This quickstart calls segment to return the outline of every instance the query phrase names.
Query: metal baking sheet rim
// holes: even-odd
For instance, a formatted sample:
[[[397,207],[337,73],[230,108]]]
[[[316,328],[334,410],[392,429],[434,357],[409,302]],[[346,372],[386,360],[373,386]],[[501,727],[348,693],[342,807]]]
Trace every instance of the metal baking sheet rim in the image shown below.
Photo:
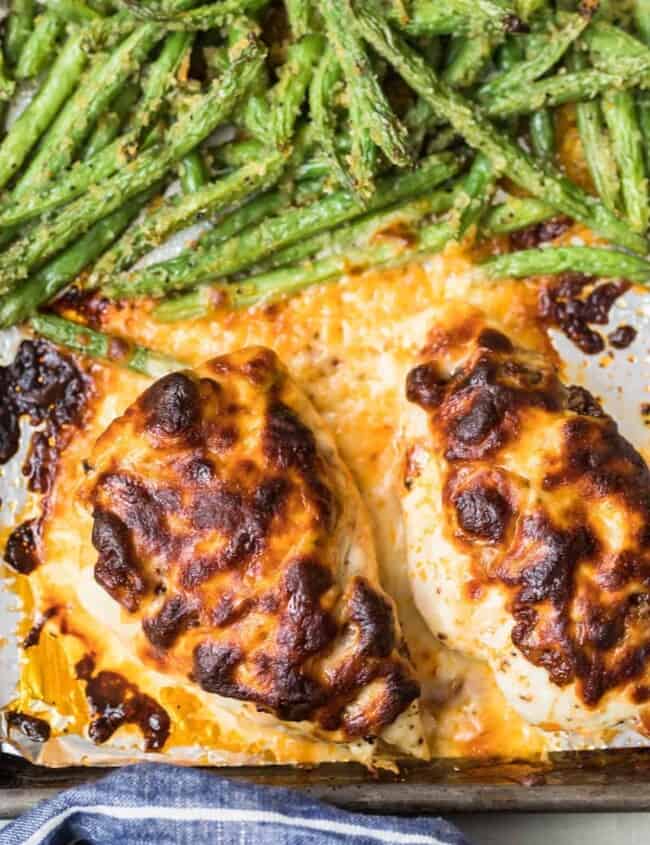
[[[562,768],[557,770],[554,756],[545,764],[439,760],[426,767],[409,767],[402,776],[360,774],[358,764],[324,764],[312,771],[269,765],[232,768],[232,759],[215,754],[211,764],[230,776],[276,785],[301,786],[316,796],[350,808],[388,811],[517,809],[521,810],[622,809],[650,809],[650,746],[650,742],[634,732],[620,733],[609,750],[599,751],[597,766],[580,751],[566,752]],[[583,384],[599,396],[624,433],[646,456],[650,453],[650,433],[641,414],[641,405],[650,401],[650,297],[642,290],[631,290],[617,302],[610,315],[610,325],[632,324],[638,331],[637,339],[629,348],[612,356],[585,357],[561,334],[552,336],[570,382]],[[83,737],[67,736],[48,741],[57,744],[57,769],[39,767],[41,746],[33,742],[0,744],[0,816],[17,813],[56,790],[96,775],[103,769],[66,769],[70,766],[101,767],[122,765],[147,760],[192,764],[194,755],[187,748],[179,759],[172,754],[152,754],[106,745],[100,748]],[[0,706],[12,700],[18,675],[18,647],[14,628],[20,611],[13,593],[3,588],[0,579]],[[20,472],[0,473],[0,498],[5,501],[8,486],[14,501],[20,494]],[[10,360],[21,335],[15,330],[0,333],[0,363]],[[612,770],[614,764],[629,774],[627,779],[618,773]],[[566,773],[576,776],[571,784]],[[23,461],[19,454],[16,467]]]

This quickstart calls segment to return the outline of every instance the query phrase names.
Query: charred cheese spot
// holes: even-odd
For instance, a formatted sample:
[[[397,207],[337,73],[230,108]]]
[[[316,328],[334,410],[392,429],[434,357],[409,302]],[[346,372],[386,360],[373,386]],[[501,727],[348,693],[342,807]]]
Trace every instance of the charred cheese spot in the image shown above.
[[[145,586],[138,569],[138,565],[131,544],[131,537],[127,525],[112,512],[96,507],[93,513],[94,519],[92,537],[92,541],[99,554],[95,566],[95,579],[108,593],[128,610],[135,611],[145,591]]]
[[[359,650],[361,654],[384,658],[389,656],[395,646],[395,638],[394,623],[388,602],[365,581],[359,580],[355,584],[350,603],[350,619],[359,631]]]
[[[406,442],[406,450],[424,450],[439,469],[440,488],[425,495],[438,495],[445,517],[445,542],[472,561],[464,581],[472,584],[472,600],[487,601],[495,591],[504,597],[512,642],[529,663],[544,669],[551,683],[560,689],[572,685],[585,712],[600,705],[609,693],[620,692],[631,707],[634,697],[628,686],[634,680],[639,688],[650,679],[650,473],[644,461],[586,389],[561,385],[552,362],[517,348],[496,330],[489,327],[474,331],[474,340],[465,346],[437,343],[441,353],[420,362],[407,379],[407,401],[419,405],[428,415],[428,442]],[[489,655],[507,675],[509,663],[507,651],[496,658],[477,633],[478,642],[470,647],[477,655]],[[426,483],[420,457],[420,473],[410,475],[408,493]],[[493,609],[486,636],[499,624]],[[457,626],[464,610],[459,609],[452,625]],[[522,679],[509,680],[515,689]]]
[[[552,368],[538,356],[518,350],[514,352],[508,339],[495,330],[487,329],[478,334],[470,358],[447,378],[435,375],[439,371],[435,360],[426,362],[411,370],[407,377],[407,399],[432,412],[443,433],[446,459],[453,461],[484,458],[495,453],[510,440],[516,438],[521,410],[530,407],[537,407],[552,411],[561,408],[563,390]]]
[[[458,522],[464,532],[479,538],[495,541],[503,539],[509,514],[509,504],[498,491],[478,486],[462,491],[453,501],[457,515]]]
[[[416,367],[408,373],[406,385],[406,396],[409,401],[417,404],[424,408],[433,408],[439,405],[444,395],[444,385],[436,369],[430,362]]]
[[[341,737],[380,735],[419,694],[410,666],[399,654],[402,644],[392,602],[367,577],[346,576],[348,552],[358,518],[352,484],[310,405],[270,350],[251,348],[213,360],[194,371],[175,373],[158,380],[101,436],[90,459],[82,497],[94,518],[95,579],[130,617],[141,621],[140,656],[161,671],[188,677],[207,692],[240,700],[287,720],[311,720],[324,731],[337,731]],[[97,731],[109,729],[89,681],[89,696],[99,714]],[[119,683],[103,676],[107,701],[113,702]]]
[[[144,424],[147,431],[155,437],[181,437],[189,432],[199,419],[200,411],[200,395],[198,385],[185,373],[172,373],[160,379],[141,397],[140,404],[145,416]]]
[[[469,543],[483,542],[495,545],[503,542],[514,523],[513,512],[517,510],[518,481],[503,469],[489,468],[481,464],[477,467],[466,465],[456,466],[449,472],[443,492],[443,498],[456,527],[455,533],[460,540]]]

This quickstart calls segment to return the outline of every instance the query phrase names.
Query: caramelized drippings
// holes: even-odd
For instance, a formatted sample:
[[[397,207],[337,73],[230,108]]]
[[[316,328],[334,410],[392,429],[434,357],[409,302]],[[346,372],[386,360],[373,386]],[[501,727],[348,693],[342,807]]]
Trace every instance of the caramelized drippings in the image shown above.
[[[597,284],[587,295],[583,296],[584,289],[591,286],[596,282],[593,277],[579,273],[569,272],[561,275],[558,280],[542,288],[540,292],[539,305],[539,314],[544,321],[558,328],[584,353],[591,355],[601,353],[605,348],[605,341],[600,333],[593,329],[593,325],[608,325],[611,309],[619,298],[629,289],[630,285],[628,281],[619,281]],[[609,335],[610,343],[616,348],[625,348],[634,338],[631,327],[622,327]]]
[[[51,728],[46,720],[18,711],[9,711],[6,715],[7,722],[10,729],[14,728],[24,735],[28,739],[34,742],[43,743],[49,739],[51,734]]]
[[[611,346],[617,349],[623,349],[627,348],[633,343],[637,336],[637,331],[633,326],[627,325],[621,325],[608,335],[608,340]]]
[[[43,429],[33,436],[28,456],[23,467],[28,489],[34,493],[47,494],[51,489],[56,474],[58,455],[68,441],[71,427],[79,422],[85,406],[90,382],[70,357],[62,354],[52,345],[42,340],[25,340],[21,344],[13,362],[7,366],[0,368],[0,394],[4,398],[0,415],[0,463],[7,463],[17,453],[20,436],[20,418],[25,414],[33,425],[44,425]],[[15,528],[8,540],[4,559],[18,572],[29,575],[38,565],[38,549],[40,533],[40,520],[30,520]]]
[[[151,697],[141,692],[136,685],[128,681],[119,673],[111,671],[101,671],[93,676],[94,662],[91,656],[85,656],[76,666],[77,677],[86,682],[86,695],[93,714],[88,730],[90,739],[98,745],[108,741],[118,729],[126,724],[136,725],[144,735],[146,751],[159,751],[164,747],[170,732],[170,719],[166,711]]]
[[[53,607],[45,611],[38,620],[32,627],[24,639],[22,645],[23,649],[31,648],[39,643],[42,631],[47,621],[57,614],[59,608]]]
[[[539,246],[544,243],[554,240],[564,234],[574,225],[569,217],[561,216],[524,228],[524,229],[510,234],[510,243],[515,250],[520,250],[531,249]]]

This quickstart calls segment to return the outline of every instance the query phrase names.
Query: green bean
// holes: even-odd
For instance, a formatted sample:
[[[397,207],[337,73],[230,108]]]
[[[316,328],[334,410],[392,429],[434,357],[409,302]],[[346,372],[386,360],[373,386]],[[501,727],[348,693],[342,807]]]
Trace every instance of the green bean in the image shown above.
[[[156,320],[163,323],[184,321],[207,316],[213,308],[212,302],[215,298],[221,304],[222,296],[220,288],[200,287],[193,291],[165,299],[154,308],[153,315]]]
[[[558,105],[564,103],[592,99],[602,93],[647,83],[650,79],[650,51],[639,40],[619,29],[599,20],[593,23],[584,31],[582,39],[589,49],[596,68],[566,74],[562,74],[535,82],[530,85],[501,92],[499,96],[488,103],[490,113],[494,115],[534,111],[544,105]],[[578,63],[573,66],[584,67],[584,62]]]
[[[354,222],[318,233],[304,240],[273,253],[260,267],[264,271],[294,264],[308,258],[327,257],[335,253],[340,253],[356,244],[368,242],[392,231],[399,232],[398,237],[406,230],[413,231],[429,216],[450,211],[463,195],[460,190],[445,190],[441,189],[428,194],[361,217],[358,222]]]
[[[350,191],[338,191],[309,206],[289,211],[213,249],[193,251],[134,273],[118,276],[105,288],[109,295],[120,297],[131,297],[143,294],[155,296],[193,287],[252,265],[276,251],[333,226],[354,218],[367,211],[377,210],[428,190],[456,173],[459,165],[450,155],[432,156],[412,172],[380,180],[374,194],[367,203]]]
[[[113,243],[137,215],[151,195],[151,192],[143,196],[132,199],[119,209],[97,223],[77,241],[29,279],[17,289],[0,297],[0,328],[6,328],[24,321],[42,305],[48,302],[100,256],[103,251]]]
[[[117,97],[111,107],[111,111],[101,117],[86,144],[82,157],[84,161],[90,160],[111,143],[118,134],[122,124],[138,99],[140,92],[138,84],[133,83],[126,85]]]
[[[525,54],[524,46],[520,38],[513,36],[509,36],[498,49],[497,63],[498,67],[501,72],[500,77],[515,67],[524,60]]]
[[[349,181],[343,157],[340,153],[336,141],[336,123],[334,98],[342,76],[341,67],[332,48],[326,50],[313,76],[310,88],[310,114],[315,134],[334,167],[339,181],[344,185]]]
[[[85,47],[85,37],[83,33],[76,33],[70,37],[61,51],[48,76],[30,103],[13,125],[0,145],[0,187],[4,186],[19,169],[40,137],[50,124],[63,104],[77,85],[87,60],[87,53]]]
[[[351,146],[350,155],[346,158],[349,165],[350,177],[343,184],[351,180],[355,188],[361,197],[368,198],[374,189],[379,156],[378,148],[374,142],[370,128],[365,125],[364,110],[362,103],[354,97],[349,104],[348,123],[348,133],[351,139]]]
[[[93,9],[81,0],[48,0],[47,8],[50,13],[59,17],[62,21],[71,23],[84,24],[91,23],[102,19],[103,15]]]
[[[542,169],[515,143],[493,127],[479,108],[474,107],[463,97],[440,82],[418,54],[366,7],[359,11],[358,20],[364,35],[376,50],[393,64],[409,85],[421,96],[427,99],[436,113],[447,119],[469,145],[483,152],[491,161],[497,172],[505,172],[514,182],[534,196],[574,219],[579,220],[613,242],[642,253],[646,251],[646,241],[608,210],[560,174],[549,169]]]
[[[193,35],[189,33],[174,32],[167,35],[164,41],[158,58],[149,66],[146,81],[143,86],[143,98],[141,102],[127,125],[127,130],[141,131],[148,128],[153,119],[159,114],[166,95],[176,82],[176,74],[184,58],[189,54],[193,41]]]
[[[619,206],[620,186],[617,168],[609,136],[604,125],[600,101],[576,103],[576,118],[584,156],[595,187],[605,206],[615,212]],[[581,70],[586,64],[586,58],[578,51],[574,51],[570,58],[570,67]]]
[[[218,245],[247,228],[260,222],[266,218],[271,217],[277,212],[287,206],[288,202],[286,195],[278,191],[273,191],[262,194],[254,198],[227,214],[202,236],[199,241],[200,248],[205,249]]]
[[[556,274],[572,271],[600,277],[620,278],[640,283],[650,283],[650,263],[643,258],[612,249],[592,247],[556,247],[552,249],[532,249],[502,255],[483,264],[482,268],[491,278],[522,277]]]
[[[646,169],[650,168],[650,91],[639,91],[636,98],[639,123],[643,139],[643,144],[645,155]],[[635,24],[646,47],[650,45],[650,0],[635,0],[633,8]]]
[[[543,161],[549,162],[553,160],[555,153],[555,129],[552,115],[548,110],[544,109],[532,115],[530,119],[529,129],[532,148],[535,155]]]
[[[10,100],[14,93],[15,89],[15,84],[13,80],[9,78],[6,72],[4,55],[0,52],[0,103],[5,103]]]
[[[140,23],[131,15],[122,11],[108,17],[99,19],[79,27],[85,38],[87,50],[94,52],[104,50],[109,52],[135,31]],[[180,4],[191,2],[193,0],[171,0]]]
[[[129,163],[137,146],[141,132],[148,127],[158,112],[167,89],[185,52],[190,36],[182,33],[173,33],[167,37],[158,59],[152,65],[145,84],[142,99],[125,135],[110,144],[89,161],[76,164],[70,171],[39,192],[23,194],[0,206],[0,227],[15,226],[60,206],[80,196],[91,186],[110,176]],[[0,162],[2,159],[2,147],[0,147]]]
[[[204,248],[222,243],[247,228],[262,221],[287,205],[287,197],[282,192],[274,191],[259,196],[227,215],[211,229],[207,231],[199,241],[199,245]],[[203,315],[206,311],[205,306],[210,297],[209,291],[206,287],[194,291],[164,300],[154,309],[153,314],[157,319],[164,322],[189,319]]]
[[[552,207],[541,201],[533,198],[527,198],[509,197],[505,202],[492,208],[483,221],[484,230],[492,234],[506,234],[526,228],[543,222],[555,216],[556,212]]]
[[[437,191],[426,196],[366,216],[356,223],[316,234],[300,242],[273,253],[260,270],[265,273],[289,265],[293,265],[308,258],[316,262],[348,251],[361,242],[368,244],[384,232],[389,232],[393,229],[400,231],[405,227],[415,228],[427,215],[449,211],[453,206],[456,195],[449,191]],[[159,321],[168,322],[205,315],[211,302],[220,300],[221,287],[204,286],[194,291],[162,301],[154,310],[154,315]]]
[[[265,91],[258,92],[252,91],[246,101],[239,106],[242,113],[237,123],[242,123],[247,133],[251,135],[265,147],[268,146],[268,135],[270,120],[269,110],[269,105]]]
[[[650,0],[635,0],[633,7],[634,20],[643,40],[646,45],[650,44]]]
[[[525,51],[523,43],[521,39],[514,36],[508,36],[504,42],[500,47],[497,54],[497,66],[502,75],[510,70],[524,59],[525,55]],[[515,116],[508,119],[505,123],[505,128],[513,135],[517,134],[519,126],[519,118]]]
[[[294,39],[298,40],[308,33],[310,29],[310,25],[311,7],[310,0],[285,0],[289,22]]]
[[[226,241],[249,227],[261,222],[287,206],[287,197],[283,192],[273,191],[256,197],[232,212],[225,215],[213,228],[208,230],[199,240],[199,246],[204,249],[215,246]],[[205,314],[205,303],[209,298],[208,288],[200,288],[195,291],[164,300],[154,309],[153,314],[156,319],[165,322],[197,317]],[[199,298],[200,302],[197,308]]]
[[[479,95],[483,102],[490,102],[503,96],[507,97],[513,89],[521,88],[525,90],[529,83],[534,82],[550,70],[562,57],[571,45],[583,32],[589,21],[588,17],[576,14],[567,16],[563,27],[555,31],[541,42],[540,47],[531,58],[515,64],[505,71],[499,74],[480,88]]]
[[[642,74],[647,78],[650,67],[650,50],[640,40],[629,34],[622,29],[604,21],[595,21],[584,33],[583,40],[589,51],[591,59],[595,67],[614,74],[622,78]]]
[[[372,268],[404,265],[427,253],[432,254],[440,251],[455,235],[455,228],[447,222],[431,224],[418,232],[414,242],[408,243],[388,240],[368,246],[357,247],[300,265],[280,268],[276,270],[250,277],[244,282],[234,285],[227,285],[223,289],[234,307],[248,307],[262,301],[268,302],[283,296],[297,293],[312,285],[338,279],[353,272],[362,272]]]
[[[330,159],[323,155],[317,153],[296,165],[288,174],[292,181],[294,189],[297,189],[296,182],[304,183],[321,180],[328,183],[329,185],[338,184],[344,187],[348,186],[347,180],[339,179],[339,173],[332,173],[332,167]]]
[[[106,282],[112,275],[129,267],[139,258],[163,242],[168,236],[193,223],[200,217],[214,214],[231,204],[240,201],[256,192],[269,188],[279,177],[286,160],[285,154],[273,153],[263,161],[251,163],[216,181],[205,185],[193,193],[169,199],[125,235],[112,249],[105,253],[95,267],[90,279],[92,285],[98,286]]]
[[[69,165],[78,149],[86,138],[89,130],[130,76],[134,74],[153,47],[164,36],[164,29],[154,25],[139,26],[114,52],[110,57],[92,68],[73,97],[68,102],[43,140],[37,153],[19,182],[18,189],[20,193],[40,187],[46,183]]]
[[[279,81],[271,90],[268,97],[270,123],[266,133],[266,139],[273,146],[282,147],[289,143],[295,123],[314,72],[314,68],[322,55],[325,43],[323,36],[314,34],[306,36],[288,48],[286,61],[281,70]]]
[[[111,15],[115,10],[115,4],[110,0],[87,0],[89,6],[99,13],[105,16]]]
[[[182,159],[179,164],[179,177],[183,194],[193,194],[203,187],[204,187],[207,181],[207,176],[202,156],[198,150],[194,150]]]
[[[45,12],[37,17],[32,31],[22,50],[15,72],[16,79],[24,80],[36,77],[42,72],[51,60],[59,37],[64,30],[64,26],[57,16],[49,12]]]
[[[263,158],[268,151],[268,147],[257,139],[248,138],[243,140],[239,140],[216,147],[212,151],[219,165],[229,168],[238,167]],[[316,134],[313,122],[305,125],[308,136],[308,143],[304,154],[314,154],[314,160],[323,159],[316,144]],[[335,139],[336,149],[339,154],[350,153],[349,141],[340,133]],[[310,171],[311,165],[301,163],[296,168],[297,172],[303,167]]]
[[[350,247],[340,252],[300,264],[284,267],[255,275],[240,283],[200,288],[192,293],[163,303],[155,310],[158,319],[168,322],[208,315],[213,302],[222,302],[224,295],[232,307],[248,307],[261,302],[267,303],[280,297],[297,293],[312,285],[338,279],[353,272],[357,272],[379,267],[398,266],[412,261],[425,253],[439,252],[454,237],[454,228],[445,222],[429,225],[420,231],[412,243],[388,239],[377,244]]]
[[[306,262],[302,265],[283,268],[254,276],[242,284],[224,286],[223,291],[233,307],[249,307],[260,302],[268,303],[281,297],[298,293],[306,288],[323,282],[336,280],[352,273],[366,270],[372,267],[382,267],[392,262],[397,263],[399,258],[408,261],[413,259],[418,252],[414,248],[393,243],[383,243],[378,247],[356,248],[347,253],[330,256],[314,262]]]
[[[424,141],[428,132],[438,127],[440,122],[434,115],[428,103],[419,96],[407,111],[404,117],[404,123],[407,129],[409,137],[409,144],[414,155],[416,155],[421,149]]]
[[[535,16],[535,14],[546,6],[548,0],[517,0],[516,4],[517,13],[524,21],[528,21]]]
[[[31,34],[34,16],[34,0],[11,0],[5,31],[4,46],[5,58],[10,65],[16,65],[26,42]]]
[[[157,21],[163,24],[167,30],[188,31],[198,31],[219,28],[229,23],[232,19],[241,15],[255,12],[267,5],[268,0],[221,0],[221,2],[210,3],[187,11],[157,15],[148,14],[139,2],[128,5],[131,11],[140,18]]]
[[[173,199],[164,204],[149,218],[145,220],[109,253],[104,256],[97,268],[96,279],[124,269],[150,249],[158,245],[170,234],[191,223],[200,215],[211,214],[225,205],[261,190],[265,190],[278,179],[286,161],[284,153],[275,153],[261,160],[257,159],[230,176],[208,185],[181,200]],[[269,135],[281,149],[288,141],[311,75],[311,67],[322,51],[323,43],[319,36],[308,36],[290,48],[280,79],[269,94]]]
[[[359,191],[367,196],[372,187],[369,177],[369,142],[380,147],[390,161],[402,167],[409,163],[405,129],[397,120],[381,88],[365,50],[356,33],[357,27],[355,15],[349,0],[323,0],[320,9],[325,21],[328,36],[332,43],[343,72],[350,99],[350,111],[352,142],[351,165],[357,166],[355,175]]]
[[[515,15],[501,4],[490,0],[446,0],[442,3],[437,0],[411,0],[408,9],[408,17],[406,21],[391,8],[388,13],[394,23],[411,35],[418,36],[445,35],[456,35],[479,36],[488,33],[501,37],[507,32],[517,28],[519,24]]]
[[[475,158],[470,170],[461,183],[457,205],[460,211],[459,238],[462,238],[471,227],[479,224],[486,210],[495,187],[496,175],[491,160],[479,152]]]
[[[92,159],[112,142],[119,133],[120,125],[121,121],[119,116],[115,111],[111,111],[100,117],[85,146],[81,159],[83,161],[87,161]]]
[[[628,90],[605,95],[603,102],[604,116],[609,129],[614,155],[619,171],[627,219],[634,230],[643,233],[647,230],[650,215],[648,189],[641,132],[636,111],[636,107],[633,95]]]
[[[75,322],[53,315],[38,314],[32,317],[29,322],[31,327],[36,333],[57,344],[89,357],[102,359],[107,362],[121,366],[152,378],[158,378],[173,371],[185,368],[183,364],[172,358],[142,346],[133,344],[122,338],[116,338],[88,328]]]
[[[442,152],[447,150],[453,143],[459,139],[459,135],[453,127],[447,126],[438,131],[434,138],[427,144],[427,153]]]
[[[530,114],[540,109],[593,99],[608,91],[634,87],[649,79],[650,68],[639,67],[636,73],[622,76],[597,69],[590,69],[576,72],[560,73],[512,90],[484,104],[488,116],[501,118],[519,114]]]
[[[481,75],[491,55],[493,48],[493,42],[489,35],[484,34],[472,36],[459,36],[453,39],[450,52],[449,61],[443,73],[443,79],[449,85],[456,88],[465,88],[473,85]]]
[[[254,138],[244,138],[246,139],[233,141],[214,148],[213,152],[220,166],[224,166],[229,168],[241,166],[260,159],[268,149],[264,143]]]
[[[32,268],[63,248],[96,222],[114,211],[130,198],[146,190],[161,179],[182,158],[199,144],[227,117],[257,71],[263,59],[260,49],[254,41],[249,41],[234,51],[230,66],[221,79],[215,81],[207,93],[195,98],[194,107],[171,126],[162,144],[140,155],[126,168],[66,206],[51,220],[43,222],[0,255],[0,287],[3,292],[19,280],[27,276]]]

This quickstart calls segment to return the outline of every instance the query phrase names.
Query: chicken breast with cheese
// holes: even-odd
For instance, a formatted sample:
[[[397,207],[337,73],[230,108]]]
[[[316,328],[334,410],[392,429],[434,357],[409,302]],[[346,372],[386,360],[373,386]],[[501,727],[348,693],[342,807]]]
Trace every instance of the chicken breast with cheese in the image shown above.
[[[122,618],[139,624],[131,649],[158,672],[190,680],[208,694],[236,700],[288,722],[300,722],[305,731],[336,741],[382,737],[403,751],[424,754],[417,710],[419,687],[408,662],[393,603],[381,589],[367,517],[356,489],[317,413],[272,352],[259,346],[219,357],[194,370],[170,374],[153,383],[101,436],[87,462],[87,476],[80,496],[93,517],[92,543],[96,553],[87,561],[99,586],[121,607]]]
[[[408,536],[409,574],[416,603],[433,633],[452,649],[488,661],[508,702],[530,722],[549,730],[598,731],[636,718],[650,697],[650,473],[643,459],[618,431],[615,423],[585,389],[563,385],[552,358],[518,347],[479,310],[457,305],[438,313],[425,346],[406,377],[402,439],[401,494]]]

